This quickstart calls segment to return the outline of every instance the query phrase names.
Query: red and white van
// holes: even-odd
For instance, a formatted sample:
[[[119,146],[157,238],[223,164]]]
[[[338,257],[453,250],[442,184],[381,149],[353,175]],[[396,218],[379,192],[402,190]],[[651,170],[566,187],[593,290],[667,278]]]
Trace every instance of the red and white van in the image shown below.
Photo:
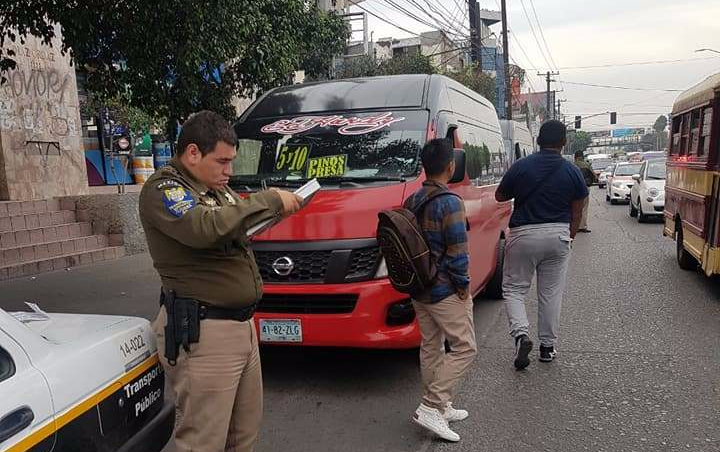
[[[400,206],[408,196],[420,188],[424,178],[419,152],[426,141],[435,137],[450,137],[465,153],[457,153],[463,176],[449,186],[465,199],[469,230],[471,287],[474,295],[484,290],[491,295],[501,295],[503,240],[511,212],[511,203],[497,203],[494,198],[495,187],[509,165],[495,108],[488,100],[447,77],[436,75],[403,75],[302,84],[277,88],[260,97],[234,125],[240,141],[231,186],[240,193],[267,187],[295,188],[316,176],[323,187],[303,210],[257,236],[252,247],[266,287],[255,318],[262,343],[375,348],[411,348],[419,345],[420,335],[410,299],[392,288],[375,239],[379,211]]]

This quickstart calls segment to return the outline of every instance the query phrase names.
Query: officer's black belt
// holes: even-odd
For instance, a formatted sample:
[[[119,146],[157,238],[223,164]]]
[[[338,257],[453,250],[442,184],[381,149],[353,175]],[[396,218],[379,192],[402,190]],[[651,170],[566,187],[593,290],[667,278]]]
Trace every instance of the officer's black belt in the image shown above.
[[[208,319],[225,320],[233,320],[243,322],[251,319],[256,311],[257,302],[245,307],[235,309],[227,308],[223,308],[208,304],[195,299],[176,297],[174,297],[175,302],[194,304],[198,304],[198,316],[200,320]],[[160,298],[160,305],[164,305],[164,303],[166,296],[163,291]]]
[[[206,319],[212,319],[233,320],[243,322],[251,319],[256,309],[257,304],[253,304],[246,307],[235,309],[222,308],[214,306],[201,302],[199,302],[199,317],[201,320]]]

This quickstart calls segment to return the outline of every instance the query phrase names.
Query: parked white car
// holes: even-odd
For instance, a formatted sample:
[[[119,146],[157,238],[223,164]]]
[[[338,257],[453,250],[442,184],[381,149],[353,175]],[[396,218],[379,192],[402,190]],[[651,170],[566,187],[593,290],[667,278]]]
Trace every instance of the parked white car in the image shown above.
[[[164,373],[158,361],[155,339],[147,320],[130,317],[68,314],[48,314],[36,308],[35,312],[8,313],[0,308],[0,450],[10,452],[116,451],[131,452],[158,452],[164,447],[172,433],[174,422],[174,405],[164,400]]]
[[[615,167],[612,174],[608,176],[607,183],[607,187],[606,200],[614,205],[620,202],[625,202],[630,200],[630,192],[635,182],[632,178],[632,176],[639,173],[642,163],[618,163]]]
[[[615,164],[607,166],[603,171],[602,170],[598,176],[598,188],[603,189],[606,187],[607,183],[608,175],[612,174]]]
[[[639,222],[643,222],[647,220],[652,216],[662,216],[664,211],[665,197],[666,167],[666,159],[655,159],[645,161],[640,168],[639,173],[633,176],[635,183],[631,191],[629,213],[631,217],[637,217]]]

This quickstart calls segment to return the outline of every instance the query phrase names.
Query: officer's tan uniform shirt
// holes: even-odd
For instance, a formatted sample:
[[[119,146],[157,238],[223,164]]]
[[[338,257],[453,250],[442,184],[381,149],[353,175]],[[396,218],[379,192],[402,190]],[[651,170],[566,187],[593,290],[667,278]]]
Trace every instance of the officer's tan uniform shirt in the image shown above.
[[[176,157],[168,165],[159,170],[145,183],[140,195],[139,209],[141,221],[146,234],[151,256],[164,288],[176,291],[178,297],[193,298],[220,307],[237,308],[249,305],[257,301],[262,293],[262,281],[252,253],[249,249],[245,235],[248,228],[263,220],[282,215],[282,202],[278,194],[271,191],[260,192],[242,200],[228,187],[217,191],[209,189],[195,180]]]

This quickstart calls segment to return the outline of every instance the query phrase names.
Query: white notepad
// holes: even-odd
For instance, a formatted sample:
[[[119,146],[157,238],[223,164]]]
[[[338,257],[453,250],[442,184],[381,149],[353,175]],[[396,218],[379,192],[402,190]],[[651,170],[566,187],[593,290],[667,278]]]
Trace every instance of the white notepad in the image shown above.
[[[303,199],[301,208],[307,204],[313,196],[321,187],[317,179],[316,178],[309,181],[293,192]],[[249,228],[246,233],[246,237],[251,237],[260,233],[282,220],[282,218],[272,218],[263,221]]]

